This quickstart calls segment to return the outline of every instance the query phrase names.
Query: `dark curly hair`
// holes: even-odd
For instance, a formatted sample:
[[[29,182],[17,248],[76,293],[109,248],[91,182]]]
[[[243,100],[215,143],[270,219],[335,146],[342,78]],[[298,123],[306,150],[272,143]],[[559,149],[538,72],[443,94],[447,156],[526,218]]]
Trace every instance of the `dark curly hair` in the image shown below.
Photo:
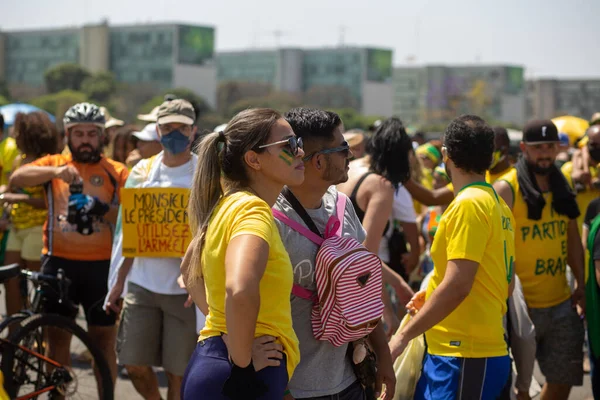
[[[405,130],[405,127],[400,119],[393,117],[383,122],[377,129],[371,138],[368,142],[366,150],[370,157],[370,170],[384,177],[390,181],[395,188],[404,183],[410,178],[410,170],[409,153],[412,148],[412,142]]]
[[[491,164],[494,150],[494,130],[481,118],[474,115],[463,115],[453,120],[448,126],[445,131],[444,138],[444,144],[448,156],[454,163],[456,167],[466,172],[471,173],[484,174]]]
[[[334,112],[311,108],[300,107],[289,110],[284,117],[290,125],[297,136],[303,139],[304,142],[311,142],[315,139],[322,139],[328,142],[332,141],[334,137],[333,132],[342,122],[340,116]]]
[[[14,125],[15,139],[17,146],[21,153],[38,158],[50,154],[56,154],[58,147],[58,131],[55,124],[51,122],[47,114],[43,112],[33,112],[28,114],[18,113],[16,116]]]

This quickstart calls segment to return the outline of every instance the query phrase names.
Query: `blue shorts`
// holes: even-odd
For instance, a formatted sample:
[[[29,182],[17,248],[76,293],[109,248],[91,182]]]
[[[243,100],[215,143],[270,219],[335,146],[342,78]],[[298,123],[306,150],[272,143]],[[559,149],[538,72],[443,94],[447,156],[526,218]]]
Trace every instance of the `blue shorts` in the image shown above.
[[[423,364],[423,370],[415,392],[414,400],[428,399],[443,400],[449,399],[464,400],[494,400],[499,397],[508,379],[510,371],[510,359],[508,355],[499,357],[481,358],[464,358],[437,356],[426,354]]]
[[[225,344],[220,335],[200,341],[190,360],[183,378],[181,390],[181,400],[188,400],[206,399],[215,400],[228,400],[222,393],[223,386],[231,371],[231,365],[228,358],[228,352]],[[288,380],[285,354],[279,367],[267,367],[257,372],[257,376],[268,386],[268,392],[261,396],[258,400],[282,400]]]

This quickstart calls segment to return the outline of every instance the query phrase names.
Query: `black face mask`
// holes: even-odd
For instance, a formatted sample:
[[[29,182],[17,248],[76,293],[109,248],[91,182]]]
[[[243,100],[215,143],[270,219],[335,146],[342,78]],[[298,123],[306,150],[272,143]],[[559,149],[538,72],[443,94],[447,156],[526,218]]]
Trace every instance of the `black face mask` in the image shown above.
[[[588,146],[588,149],[590,156],[595,162],[600,163],[600,148],[596,147],[592,147]]]

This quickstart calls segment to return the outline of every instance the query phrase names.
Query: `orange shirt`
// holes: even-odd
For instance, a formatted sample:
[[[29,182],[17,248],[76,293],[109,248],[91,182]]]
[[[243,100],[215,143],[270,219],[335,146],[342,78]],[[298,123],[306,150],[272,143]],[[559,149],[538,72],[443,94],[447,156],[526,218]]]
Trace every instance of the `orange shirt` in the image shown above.
[[[86,236],[76,232],[76,226],[68,223],[66,217],[68,212],[69,184],[60,179],[52,179],[45,187],[45,197],[48,208],[48,218],[44,226],[44,243],[43,254],[73,260],[90,261],[109,260],[111,256],[113,233],[113,226],[109,222],[101,220],[94,223],[94,233]],[[104,157],[96,164],[85,164],[72,161],[71,155],[50,155],[39,159],[28,165],[37,166],[57,166],[71,165],[77,169],[84,182],[83,193],[95,197],[106,203],[115,205],[119,204],[120,189],[124,186],[129,172],[123,164]]]

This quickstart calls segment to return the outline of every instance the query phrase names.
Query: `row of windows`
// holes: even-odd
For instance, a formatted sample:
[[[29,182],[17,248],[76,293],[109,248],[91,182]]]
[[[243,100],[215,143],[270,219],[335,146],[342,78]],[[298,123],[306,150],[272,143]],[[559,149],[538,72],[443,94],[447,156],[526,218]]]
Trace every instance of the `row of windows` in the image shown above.
[[[172,69],[155,69],[153,70],[127,70],[119,71],[115,73],[117,80],[124,82],[130,83],[147,82],[163,82],[169,85],[172,81]]]
[[[77,34],[60,34],[38,35],[33,35],[15,36],[8,34],[6,42],[6,49],[12,51],[16,51],[20,49],[26,50],[37,49],[45,49],[52,48],[59,50],[65,47],[69,47],[78,46],[79,38]]]

